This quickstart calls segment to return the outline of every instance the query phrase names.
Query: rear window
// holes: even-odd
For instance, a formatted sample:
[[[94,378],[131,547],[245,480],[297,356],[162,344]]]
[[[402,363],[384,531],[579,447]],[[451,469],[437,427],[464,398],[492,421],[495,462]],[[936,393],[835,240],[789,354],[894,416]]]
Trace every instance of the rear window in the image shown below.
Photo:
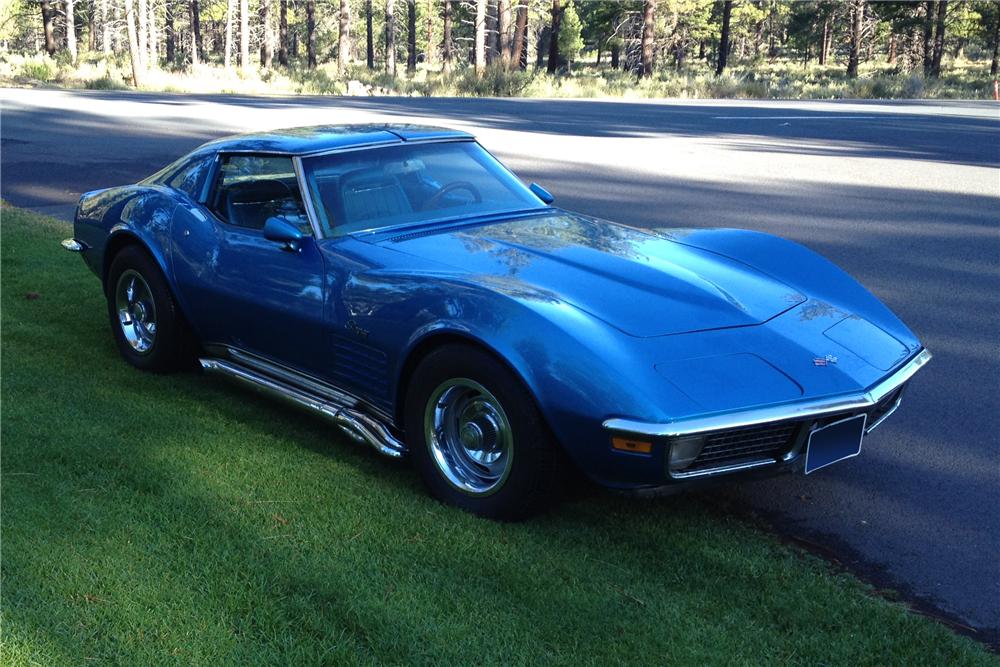
[[[195,160],[183,167],[169,178],[168,186],[186,193],[193,199],[197,201],[201,198],[209,171],[213,161],[212,157],[203,157]]]

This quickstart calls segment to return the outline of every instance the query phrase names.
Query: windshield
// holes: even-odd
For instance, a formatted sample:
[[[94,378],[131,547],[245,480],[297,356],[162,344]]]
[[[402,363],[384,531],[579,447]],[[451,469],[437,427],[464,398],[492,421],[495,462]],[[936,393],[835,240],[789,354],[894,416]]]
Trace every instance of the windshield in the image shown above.
[[[474,141],[442,143],[402,145],[341,153],[303,159],[304,176],[325,236],[339,235],[415,222],[469,215],[479,215],[543,207],[542,201]]]

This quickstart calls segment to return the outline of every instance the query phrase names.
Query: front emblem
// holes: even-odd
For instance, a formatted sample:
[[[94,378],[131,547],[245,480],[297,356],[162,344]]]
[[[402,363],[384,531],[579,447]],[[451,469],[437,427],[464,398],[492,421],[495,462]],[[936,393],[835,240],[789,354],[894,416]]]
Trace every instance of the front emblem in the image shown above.
[[[826,367],[824,366],[834,365],[838,363],[838,357],[828,354],[823,357],[814,357],[813,362],[814,366],[819,366]]]

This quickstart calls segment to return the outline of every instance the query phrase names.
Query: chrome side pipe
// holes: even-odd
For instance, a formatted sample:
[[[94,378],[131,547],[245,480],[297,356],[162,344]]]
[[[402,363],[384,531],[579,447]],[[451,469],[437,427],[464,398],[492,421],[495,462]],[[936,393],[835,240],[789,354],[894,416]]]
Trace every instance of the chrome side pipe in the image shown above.
[[[387,425],[377,418],[365,413],[357,404],[349,405],[299,389],[289,384],[230,361],[214,358],[203,358],[198,361],[206,372],[225,376],[260,392],[280,399],[321,416],[339,427],[351,438],[372,447],[381,454],[393,458],[401,458],[406,452],[406,446],[391,433]],[[344,394],[343,399],[351,400]]]

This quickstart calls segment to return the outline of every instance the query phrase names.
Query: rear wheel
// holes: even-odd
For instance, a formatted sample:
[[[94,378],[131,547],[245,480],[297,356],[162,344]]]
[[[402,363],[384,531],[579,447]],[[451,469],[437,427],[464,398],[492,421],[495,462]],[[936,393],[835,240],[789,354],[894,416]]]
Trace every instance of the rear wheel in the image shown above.
[[[556,454],[549,432],[529,392],[511,371],[491,355],[472,346],[455,344],[439,348],[428,355],[415,370],[407,391],[405,409],[405,428],[413,462],[432,495],[445,502],[486,517],[509,520],[520,519],[542,510],[550,501],[557,477]]]
[[[155,372],[169,372],[188,365],[191,360],[191,339],[165,278],[154,260],[141,247],[130,245],[122,249],[114,258],[110,267],[106,287],[109,318],[115,340],[122,355],[130,364],[144,370]]]

